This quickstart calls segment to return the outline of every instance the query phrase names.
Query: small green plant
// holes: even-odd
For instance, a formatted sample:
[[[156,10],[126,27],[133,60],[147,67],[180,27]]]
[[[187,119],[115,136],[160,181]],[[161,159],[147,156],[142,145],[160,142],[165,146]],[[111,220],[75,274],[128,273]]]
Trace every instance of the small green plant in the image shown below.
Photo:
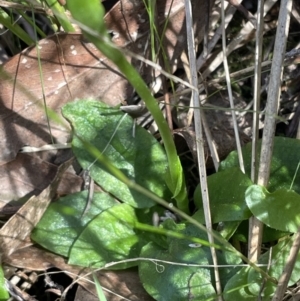
[[[131,117],[127,116],[117,108],[112,108],[98,101],[80,100],[66,105],[63,109],[64,116],[71,122],[74,132],[72,143],[72,148],[77,159],[83,168],[90,166],[91,177],[109,193],[95,193],[90,210],[81,218],[87,198],[87,191],[66,196],[50,206],[39,224],[32,234],[32,238],[47,249],[69,258],[69,263],[88,267],[99,268],[113,262],[123,262],[109,268],[120,269],[139,265],[142,281],[149,293],[156,297],[161,294],[163,286],[173,286],[174,290],[165,295],[167,299],[182,300],[190,293],[200,296],[206,291],[205,296],[215,296],[208,266],[212,264],[207,239],[207,234],[191,223],[176,224],[173,220],[168,219],[158,227],[151,226],[153,215],[164,216],[164,209],[153,201],[152,194],[171,201],[172,195],[165,178],[168,165],[167,157],[161,145],[144,129],[137,125],[134,137],[131,131],[134,123]],[[228,267],[223,269],[221,274],[225,285],[237,268],[230,267],[231,264],[242,264],[240,257],[230,250],[224,250],[218,254],[220,262]],[[109,160],[131,181],[147,189],[150,194],[141,193],[134,188],[126,185],[115,176],[106,164]],[[137,260],[141,257],[161,261],[169,261],[171,265],[162,262],[161,265],[166,273],[159,273],[153,278],[153,273],[157,273],[155,264]],[[100,160],[96,162],[86,145],[93,145],[99,152]],[[202,283],[209,283],[209,291],[196,288],[199,277]],[[174,281],[168,275],[174,274],[179,280],[181,272],[186,274],[185,280]],[[152,279],[160,279],[161,287],[155,286]],[[187,279],[192,276],[194,284],[189,286]],[[110,195],[114,196],[123,203],[117,203]],[[115,132],[120,120],[122,120],[119,129]],[[216,233],[220,241],[224,240]],[[178,290],[183,291],[178,296]],[[103,148],[106,152],[101,155]],[[195,266],[189,267],[192,262]]]
[[[71,122],[74,132],[72,147],[76,157],[83,168],[93,165],[90,170],[92,178],[112,195],[123,202],[118,204],[108,193],[95,193],[92,205],[87,214],[81,218],[87,198],[86,191],[67,196],[50,206],[32,236],[34,240],[48,249],[69,258],[69,263],[94,268],[104,267],[112,262],[122,262],[109,268],[121,269],[139,265],[141,281],[149,293],[158,300],[185,300],[189,294],[210,300],[216,296],[210,271],[212,263],[208,246],[206,233],[190,223],[176,223],[171,219],[167,219],[158,228],[151,226],[154,213],[163,216],[164,210],[153,201],[151,195],[145,195],[126,185],[116,177],[105,163],[109,160],[128,178],[164,199],[171,199],[172,195],[165,181],[165,172],[169,163],[162,147],[146,130],[137,125],[135,137],[132,134],[133,120],[117,108],[112,108],[98,101],[80,100],[66,105],[63,109],[64,116]],[[293,241],[289,234],[296,231],[298,223],[297,208],[299,201],[299,175],[293,160],[299,156],[300,143],[296,140],[285,138],[276,138],[269,193],[263,188],[252,184],[248,175],[242,174],[238,168],[237,154],[233,152],[222,162],[219,172],[208,177],[213,223],[223,225],[215,234],[218,238],[217,251],[219,264],[223,266],[220,271],[225,301],[244,297],[246,289],[248,295],[246,300],[254,300],[258,294],[256,288],[263,277],[259,270],[246,267],[239,267],[242,263],[240,256],[230,248],[226,247],[228,241],[243,242],[248,235],[243,222],[253,214],[268,226],[263,242],[269,242],[284,236],[287,237],[272,249],[272,260],[277,263],[267,272],[271,277],[278,278]],[[195,192],[195,201],[198,209],[192,218],[204,224],[204,215],[199,188]],[[105,157],[96,162],[86,145],[92,145],[99,150],[98,157],[105,148]],[[251,143],[243,149],[243,154],[246,159],[246,172],[250,172],[250,161]],[[276,287],[272,281],[267,281],[263,295],[267,300]],[[259,263],[268,266],[268,252],[260,256]],[[298,278],[298,261],[291,284]],[[151,258],[151,261],[139,261],[139,258]],[[277,216],[284,210],[285,216]],[[292,181],[294,191],[290,191]],[[115,132],[121,118],[122,122]],[[166,291],[164,287],[173,287]],[[290,149],[289,153],[282,149]]]
[[[145,130],[137,125],[134,137],[132,131],[134,121],[117,108],[112,108],[98,101],[88,100],[78,100],[63,107],[62,112],[73,128],[72,149],[82,168],[90,170],[91,177],[107,192],[95,193],[90,210],[82,216],[89,192],[85,191],[64,197],[50,206],[32,235],[34,240],[49,250],[67,257],[70,264],[96,268],[122,269],[138,265],[140,278],[147,292],[157,300],[214,300],[216,296],[210,251],[205,230],[201,224],[205,223],[201,197],[198,186],[195,193],[196,212],[190,218],[184,177],[171,134],[155,100],[137,72],[127,61],[122,52],[110,42],[102,19],[104,12],[98,0],[87,1],[69,0],[68,7],[88,38],[103,53],[114,62],[144,100],[159,128],[165,149]],[[300,198],[299,174],[296,167],[300,159],[299,141],[278,137],[275,141],[269,189],[253,184],[250,179],[250,161],[251,145],[246,145],[244,152],[246,175],[239,170],[237,154],[233,151],[221,165],[218,173],[208,177],[208,186],[210,194],[212,220],[217,229],[213,231],[215,239],[224,300],[256,300],[259,295],[267,301],[274,292],[294,238],[291,234],[296,232],[299,225],[298,210]],[[258,265],[242,265],[247,259],[232,247],[231,242],[237,247],[248,238],[245,223],[252,215],[262,221],[266,227],[264,242],[274,241],[281,237],[280,242],[259,258]],[[153,226],[153,216],[164,216],[164,208],[157,204],[162,204],[185,219],[178,223],[168,217],[158,226]],[[294,284],[299,278],[300,259],[299,257],[289,284]]]
[[[292,234],[297,232],[300,224],[299,215],[300,193],[298,165],[300,158],[300,141],[294,139],[279,137],[275,137],[268,189],[258,185],[253,185],[250,179],[251,163],[250,159],[252,146],[251,142],[243,148],[243,156],[245,160],[245,166],[246,174],[241,173],[238,167],[238,156],[234,150],[221,164],[218,173],[208,177],[213,224],[219,224],[220,234],[225,238],[234,242],[236,247],[241,243],[247,243],[248,227],[246,221],[253,215],[264,224],[263,244],[279,242],[268,251],[259,257],[258,264],[265,264],[263,268],[273,279],[278,279],[282,272],[287,260],[294,238]],[[224,296],[225,300],[256,300],[260,294],[263,300],[269,300],[276,290],[276,284],[270,281],[266,281],[262,290],[260,291],[263,278],[260,273],[248,267],[244,267],[225,285]],[[192,216],[197,220],[203,223],[204,219],[200,192],[197,186],[194,197],[199,210]],[[300,255],[297,259],[289,285],[293,285],[299,278]],[[259,148],[262,146],[260,141]]]

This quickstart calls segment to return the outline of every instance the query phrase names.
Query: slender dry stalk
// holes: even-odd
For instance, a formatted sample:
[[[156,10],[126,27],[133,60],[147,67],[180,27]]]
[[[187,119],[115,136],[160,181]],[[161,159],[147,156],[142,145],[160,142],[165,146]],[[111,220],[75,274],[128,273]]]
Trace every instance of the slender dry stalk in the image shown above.
[[[290,252],[289,256],[287,260],[287,263],[279,279],[277,288],[274,295],[272,299],[272,301],[280,301],[282,300],[287,288],[289,280],[293,271],[298,255],[300,248],[300,227],[295,235],[294,241],[292,246]]]
[[[205,114],[203,110],[200,111],[201,117],[201,123],[203,126],[204,131],[208,145],[211,157],[212,157],[213,163],[216,171],[218,171],[220,160],[217,151],[216,145],[212,137],[208,122],[207,122]],[[184,68],[189,82],[192,82],[191,77],[191,73],[189,67],[188,68],[189,65],[187,56],[185,52],[183,52],[181,56],[181,58],[184,63]],[[191,123],[194,115],[193,96],[190,101],[190,106],[187,115],[187,126],[190,126]],[[202,93],[199,97],[200,97],[200,102],[205,99],[207,98],[207,94],[205,97]],[[199,94],[202,92],[200,88],[199,90]]]
[[[220,161],[215,141],[213,139],[210,129],[209,124],[206,118],[206,116],[203,109],[200,112],[201,116],[201,120],[206,138],[209,148],[210,154],[212,158],[215,170],[217,172],[219,167]],[[202,95],[200,95],[200,100],[204,100],[204,98],[208,98],[206,96]]]
[[[214,48],[221,37],[222,35],[222,26],[218,27],[213,36],[208,43],[207,52],[208,56],[211,53]],[[226,11],[225,24],[225,28],[227,28],[234,15],[235,11],[236,13],[236,8],[230,5],[228,4],[230,3],[225,3]],[[200,56],[197,59],[197,70],[201,70],[200,69],[206,61],[207,60],[207,56],[204,56],[204,52],[202,52]],[[236,1],[241,4],[242,0],[241,0]]]
[[[300,248],[300,228],[298,228],[298,232],[295,235],[294,241],[290,251],[289,257],[288,257],[286,265],[279,279],[277,288],[274,294],[272,301],[278,301],[282,300],[287,288],[289,280],[293,271],[299,252]],[[300,123],[299,121],[296,139],[300,139]]]
[[[254,39],[252,37],[254,29],[253,25],[249,20],[243,27],[241,30],[235,37],[227,46],[226,53],[227,56],[232,52],[240,47],[252,39]],[[202,75],[204,79],[210,74],[218,67],[222,64],[224,55],[222,50],[214,59],[203,73]],[[266,0],[264,4],[264,13],[266,14],[278,0]]]
[[[252,147],[251,170],[251,179],[253,183],[257,183],[258,150],[258,143],[259,121],[260,100],[261,86],[261,74],[262,66],[261,68],[262,55],[263,33],[263,15],[264,9],[262,0],[258,0],[257,17],[257,24],[255,54],[255,59],[254,82],[254,95],[253,118],[252,141]],[[255,240],[252,235],[252,233],[255,233],[254,229],[256,222],[255,217],[251,217],[249,221],[249,238],[248,253],[248,257],[251,261],[253,250],[256,250]]]
[[[227,88],[229,99],[231,109],[233,126],[234,128],[235,139],[236,141],[237,151],[240,168],[243,173],[245,173],[244,163],[242,153],[240,140],[236,116],[234,109],[234,105],[232,92],[230,79],[229,70],[226,52],[226,43],[225,22],[225,9],[224,0],[222,0],[222,8],[221,13],[222,17],[222,21],[221,25],[222,29],[222,46],[224,55],[223,56],[223,64],[226,78]]]
[[[258,0],[257,17],[257,24],[255,52],[255,59],[254,82],[254,95],[253,118],[252,141],[252,147],[251,180],[255,183],[257,179],[256,173],[257,165],[257,148],[259,125],[259,118],[260,102],[261,86],[262,56],[263,34],[263,24],[264,26],[263,17],[263,0]]]
[[[194,103],[194,107],[200,108],[194,111],[194,115],[196,138],[197,150],[198,162],[200,178],[200,182],[203,204],[205,216],[206,226],[208,230],[208,238],[210,243],[213,244],[214,242],[214,238],[211,234],[212,227],[212,223],[210,211],[209,199],[207,183],[206,166],[204,151],[202,126],[200,110],[201,110],[198,93],[196,91],[192,91],[192,95]],[[193,27],[192,16],[192,12],[190,0],[185,0],[186,14],[187,37],[188,45],[188,50],[190,66],[192,85],[194,86],[198,86],[198,79],[196,65],[195,45]],[[214,270],[216,286],[216,290],[218,295],[218,300],[222,301],[222,291],[218,267],[216,252],[215,247],[210,248],[214,266]]]
[[[274,48],[274,53],[270,76],[270,81],[268,91],[267,103],[265,113],[265,121],[262,142],[257,185],[268,186],[271,163],[274,139],[276,120],[279,102],[284,58],[286,49],[286,43],[288,35],[288,31],[290,22],[290,16],[292,4],[292,0],[282,0],[281,2],[279,16]],[[253,237],[252,244],[253,248],[250,252],[251,257],[250,261],[257,261],[260,254],[262,235],[262,223],[256,219],[253,221],[252,236]]]

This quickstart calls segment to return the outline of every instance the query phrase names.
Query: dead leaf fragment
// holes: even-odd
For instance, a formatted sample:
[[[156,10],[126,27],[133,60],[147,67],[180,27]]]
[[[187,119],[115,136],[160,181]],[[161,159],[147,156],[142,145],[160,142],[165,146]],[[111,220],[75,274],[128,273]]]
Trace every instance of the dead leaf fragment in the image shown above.
[[[66,259],[60,256],[41,249],[34,246],[29,247],[18,250],[9,256],[4,256],[3,262],[12,266],[29,270],[39,271],[43,271],[49,268],[55,267],[63,271],[75,280],[78,275],[82,276],[92,271],[89,269],[67,264]],[[119,301],[124,300],[123,297],[135,301],[151,301],[153,300],[146,292],[140,282],[137,270],[133,268],[130,269],[121,271],[102,271],[96,272],[96,275],[103,287],[108,300],[113,301]],[[89,291],[92,295],[97,296],[94,284],[88,281],[93,281],[91,274],[85,277],[87,280],[82,279],[77,282],[85,289],[82,293],[88,294]]]
[[[30,198],[29,197],[40,194],[51,182],[54,178],[57,172],[58,168],[57,166],[27,154],[18,154],[15,160],[0,166],[0,201],[7,203],[12,201],[16,201],[24,197]],[[66,172],[63,176],[57,192],[60,195],[77,192],[81,190],[82,182],[82,178],[73,174]]]
[[[87,98],[91,97],[105,101],[112,105],[119,104],[122,99],[126,98],[124,86],[126,82],[107,59],[92,45],[84,42],[81,34],[72,34],[60,33],[40,41],[38,45],[39,53],[35,47],[30,47],[14,57],[1,67],[0,78],[0,146],[2,150],[0,154],[0,164],[13,160],[20,148],[26,145],[38,147],[52,142],[51,133],[55,142],[64,143],[68,141],[70,132],[70,125],[63,119],[58,123],[50,119],[51,134],[49,128],[43,98],[43,93],[38,64],[38,56],[40,56],[46,106],[60,115],[61,106],[75,98]],[[114,88],[111,90],[112,82]]]
[[[32,230],[37,224],[41,218],[48,206],[56,192],[63,173],[64,173],[71,163],[71,160],[70,160],[60,166],[54,179],[52,182],[40,195],[31,197],[20,209],[15,215],[10,218],[8,222],[0,229],[0,234],[1,254],[9,255],[13,253],[19,246],[27,236],[29,236]]]

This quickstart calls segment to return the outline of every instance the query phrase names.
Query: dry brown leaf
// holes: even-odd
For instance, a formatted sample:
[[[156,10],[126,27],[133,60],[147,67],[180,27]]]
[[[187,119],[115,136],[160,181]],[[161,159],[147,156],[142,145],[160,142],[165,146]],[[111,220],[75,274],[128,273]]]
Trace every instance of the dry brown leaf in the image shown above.
[[[44,91],[47,107],[59,113],[63,105],[76,97],[80,98],[93,97],[108,101],[112,105],[117,104],[126,96],[123,94],[126,83],[114,70],[113,66],[90,44],[84,43],[80,34],[69,34],[61,33],[40,41],[39,44],[44,86]],[[38,55],[35,47],[30,47],[6,63],[3,67],[0,84],[0,146],[2,150],[0,156],[0,164],[13,160],[22,146],[27,145],[38,147],[52,142],[50,135],[42,97],[42,91],[38,65]],[[55,141],[65,143],[69,138],[70,127],[66,121],[60,125],[50,120],[51,131]],[[114,90],[110,89],[114,82]]]
[[[3,262],[12,266],[28,270],[39,271],[44,271],[49,268],[55,267],[63,271],[70,272],[66,273],[75,280],[78,275],[84,275],[90,272],[89,269],[66,264],[66,259],[60,256],[41,249],[34,246],[29,247],[18,250],[8,257],[4,255]],[[108,300],[113,301],[118,301],[123,299],[107,291],[108,290],[133,301],[145,300],[143,301],[152,301],[153,299],[147,294],[139,280],[138,274],[136,269],[130,269],[122,271],[104,271],[96,272],[96,275],[105,291]],[[86,281],[82,280],[77,282],[96,297],[95,285]],[[91,275],[86,277],[88,279],[92,281]]]
[[[120,301],[123,299],[118,296],[122,296],[133,301],[139,301],[143,300],[146,301],[150,301],[155,300],[147,294],[140,281],[137,269],[134,268],[121,271],[105,271],[97,272],[96,275],[102,287],[106,290],[104,291],[107,298],[111,301]],[[90,290],[94,288],[92,284],[87,284],[87,288]],[[107,290],[115,293],[119,295],[114,295],[113,293],[109,293]]]
[[[1,166],[0,167],[0,183],[1,188],[0,193],[0,199],[7,202],[10,201],[17,200],[29,194],[28,197],[34,195],[38,195],[42,190],[46,188],[54,177],[56,173],[57,167],[51,164],[48,164],[37,158],[24,154],[18,154],[17,158],[13,161]]]
[[[34,196],[29,199],[20,209],[14,216],[12,216],[0,230],[0,236],[1,254],[9,255],[13,253],[17,249],[27,236],[29,236],[32,230],[37,224],[43,215],[48,206],[55,194],[60,181],[63,174],[72,162],[69,160],[58,168],[56,175],[51,184],[45,189],[38,196]]]
[[[57,173],[58,168],[57,166],[27,154],[18,154],[15,160],[6,164],[0,166],[0,200],[7,203],[8,202],[17,200],[23,197],[27,197],[28,198],[34,195],[37,195],[49,185]],[[77,192],[81,190],[82,182],[82,178],[73,174],[67,172],[63,176],[57,192],[60,195],[64,195]]]
[[[62,270],[66,270],[69,267],[69,271],[75,274],[77,274],[82,267],[69,266],[66,262],[66,259],[58,255],[37,247],[35,246],[30,246],[26,248],[21,248],[17,250],[9,256],[3,256],[3,262],[11,266],[16,267],[22,269],[36,271],[43,271],[52,267],[56,267]]]
[[[99,298],[93,294],[86,290],[80,286],[77,288],[76,295],[74,301],[99,301]]]

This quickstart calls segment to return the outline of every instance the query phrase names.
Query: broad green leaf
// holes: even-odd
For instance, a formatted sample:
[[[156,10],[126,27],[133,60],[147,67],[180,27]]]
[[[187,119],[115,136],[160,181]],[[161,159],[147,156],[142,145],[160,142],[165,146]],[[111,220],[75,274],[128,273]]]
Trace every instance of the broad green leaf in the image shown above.
[[[194,300],[213,300],[216,296],[214,285],[213,270],[206,266],[212,264],[210,249],[200,245],[196,245],[187,239],[180,239],[168,237],[168,249],[151,242],[142,249],[140,256],[155,259],[157,259],[157,261],[142,261],[139,265],[139,270],[140,278],[146,290],[154,299],[159,301],[170,300],[174,301],[183,300],[189,300],[192,295]],[[164,226],[173,230],[177,228],[177,231],[187,236],[200,238],[207,241],[207,234],[201,231],[193,225],[175,224],[174,221],[169,220]],[[217,251],[218,261],[219,264],[240,264],[241,260],[232,253],[224,251]],[[220,269],[221,282],[223,286],[239,269],[228,266],[229,267]],[[161,263],[159,260],[165,261]]]
[[[63,114],[71,123],[74,130],[74,134],[72,142],[72,149],[81,166],[85,169],[90,168],[91,176],[99,185],[122,201],[138,208],[152,207],[154,203],[150,198],[130,188],[122,182],[106,171],[104,166],[99,162],[94,163],[95,159],[83,145],[82,140],[91,143],[111,161],[115,167],[122,171],[129,179],[133,181],[163,198],[170,198],[170,193],[165,182],[165,176],[168,164],[164,150],[154,137],[141,127],[136,126],[135,131],[135,137],[133,133],[134,122],[131,117],[125,115],[119,109],[110,107],[101,102],[89,100],[82,100],[67,104],[63,108]]]
[[[5,285],[5,279],[3,271],[2,266],[0,266],[0,301],[5,301],[9,299],[9,297],[10,297]]]
[[[294,238],[294,236],[281,241],[275,246],[271,248],[259,258],[258,263],[268,265],[270,258],[270,252],[271,254],[271,264],[268,270],[268,275],[278,280],[284,269],[287,263],[288,256],[289,256],[292,245]],[[252,283],[249,287],[250,292],[256,296],[260,293],[261,285],[263,280],[263,276],[254,270],[252,268],[248,276],[248,283]],[[298,254],[294,268],[291,277],[287,286],[291,286],[298,282],[300,278],[300,254]],[[266,280],[263,291],[261,293],[264,301],[270,300],[270,296],[274,294],[277,286],[273,283]],[[266,271],[267,267],[262,268]]]
[[[257,300],[258,296],[262,296],[262,301],[269,301],[276,290],[276,285],[269,280],[266,280],[260,273],[253,269],[248,267],[243,267],[238,273],[229,280],[225,287],[224,292],[225,301],[238,300],[243,300],[252,301]],[[265,253],[259,257],[258,264],[263,264],[266,265],[260,268],[267,272],[269,276],[278,280],[283,271],[283,270],[286,265],[289,254],[293,243],[294,237],[290,237],[282,241],[281,241],[275,246],[271,248]],[[300,253],[299,253],[288,285],[290,286],[295,284],[300,279]],[[267,269],[270,259],[271,261],[270,265]],[[261,292],[262,285],[263,284],[263,289]],[[271,258],[269,257],[271,252]]]
[[[227,221],[239,221],[247,219],[252,215],[245,201],[245,191],[252,183],[250,179],[246,175],[241,172],[239,168],[234,167],[221,172],[219,172],[208,177],[208,185],[212,222],[215,223]],[[198,185],[193,196],[196,204],[199,209],[193,216],[198,222],[205,223],[204,213],[200,187]]]
[[[56,202],[51,204],[48,208],[40,221],[32,233],[31,238],[45,248],[55,253],[68,257],[69,255],[70,249],[76,239],[80,234],[90,220],[105,210],[117,204],[115,200],[106,193],[94,193],[93,201],[89,210],[83,217],[81,217],[87,201],[87,191],[83,191],[78,193],[68,195],[68,196],[61,198]]]
[[[243,268],[234,275],[227,283],[225,287],[223,297],[224,297],[224,301],[243,300],[248,301],[257,301],[257,296],[253,295],[249,290],[248,275],[250,271],[250,267],[246,267],[244,268]]]
[[[69,264],[73,264],[83,266],[103,267],[105,264],[131,258],[139,257],[141,248],[146,243],[143,236],[144,235],[138,235],[134,230],[134,225],[137,221],[137,217],[134,208],[127,204],[119,204],[108,209],[93,219],[83,231],[74,244],[70,253]],[[114,266],[118,269],[125,268],[136,265],[136,262],[130,262]]]
[[[300,162],[300,140],[296,139],[287,138],[281,137],[275,137],[274,141],[274,145],[272,158],[271,165],[270,178],[268,186],[267,185],[269,191],[272,192],[280,188],[285,189],[289,189],[293,181],[294,176],[296,175],[292,189],[299,193],[300,193],[300,170],[296,172],[298,163]],[[219,170],[224,170],[235,166],[239,166],[237,152],[233,150],[223,162],[221,162]],[[252,144],[250,143],[243,147],[242,151],[245,165],[246,174],[250,177],[251,167],[251,160]],[[259,152],[260,154],[261,141],[259,141]]]
[[[255,217],[265,224],[272,228],[283,231],[293,232],[296,233],[300,225],[300,195],[290,190],[283,189],[279,189],[272,193],[269,193],[266,188],[258,185],[253,185],[247,189],[246,194],[246,201],[249,208]]]
[[[209,269],[201,269],[193,267],[187,267],[175,265],[177,262],[181,263],[191,263],[198,264],[203,263],[196,259],[203,257],[207,254],[196,249],[191,249],[194,254],[189,253],[188,255],[184,254],[171,254],[165,250],[160,248],[154,243],[151,242],[142,249],[141,257],[156,259],[175,263],[171,264],[163,262],[147,261],[140,263],[139,270],[140,279],[147,292],[157,301],[167,301],[171,300],[176,301],[181,300],[183,301],[188,300],[190,295],[194,296],[195,300],[203,300],[216,296],[215,290],[211,282]],[[199,281],[193,286],[190,282],[191,277],[196,275]],[[183,255],[178,262],[180,255]],[[188,248],[187,244],[184,252]],[[207,259],[204,264],[208,264]]]

